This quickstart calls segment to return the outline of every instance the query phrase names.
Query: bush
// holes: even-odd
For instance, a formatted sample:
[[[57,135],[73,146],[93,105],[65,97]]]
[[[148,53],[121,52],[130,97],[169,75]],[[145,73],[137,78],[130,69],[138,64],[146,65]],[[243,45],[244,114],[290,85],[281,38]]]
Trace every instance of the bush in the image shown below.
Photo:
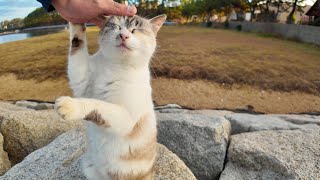
[[[313,23],[311,24],[314,26],[320,26],[320,17],[316,19],[315,19]]]
[[[242,25],[237,25],[236,28],[237,31],[242,31]]]
[[[224,26],[227,30],[229,27],[229,21],[227,19],[224,23]]]
[[[206,24],[206,27],[212,27],[212,24],[214,24],[210,21],[209,20]]]

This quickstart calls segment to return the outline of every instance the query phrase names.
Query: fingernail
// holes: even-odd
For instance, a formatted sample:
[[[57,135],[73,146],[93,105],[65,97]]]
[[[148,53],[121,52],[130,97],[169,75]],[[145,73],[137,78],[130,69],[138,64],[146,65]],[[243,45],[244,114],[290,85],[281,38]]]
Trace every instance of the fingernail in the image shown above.
[[[136,7],[134,5],[130,5],[129,7],[128,5],[128,12],[131,13],[136,13]]]

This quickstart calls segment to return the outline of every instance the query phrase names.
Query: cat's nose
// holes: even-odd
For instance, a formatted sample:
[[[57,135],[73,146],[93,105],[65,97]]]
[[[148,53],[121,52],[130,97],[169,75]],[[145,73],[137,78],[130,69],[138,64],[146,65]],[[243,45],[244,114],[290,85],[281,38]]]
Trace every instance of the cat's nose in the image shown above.
[[[124,41],[130,37],[128,35],[124,33],[120,33],[120,35],[119,35],[122,40]]]

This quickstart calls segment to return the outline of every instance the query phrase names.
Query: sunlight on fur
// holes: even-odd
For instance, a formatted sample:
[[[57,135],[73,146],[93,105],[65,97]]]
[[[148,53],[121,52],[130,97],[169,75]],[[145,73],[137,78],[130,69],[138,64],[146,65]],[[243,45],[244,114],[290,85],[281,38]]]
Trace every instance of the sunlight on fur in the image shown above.
[[[107,16],[105,22],[105,26],[101,31],[98,39],[100,47],[97,53],[91,56],[88,54],[85,26],[81,24],[70,24],[70,47],[68,65],[69,84],[75,97],[61,97],[56,100],[55,109],[64,120],[87,120],[87,129],[88,149],[84,156],[82,164],[84,174],[91,180],[122,179],[153,179],[153,167],[156,154],[156,141],[157,133],[155,116],[151,94],[149,64],[156,47],[156,37],[157,33],[166,19],[166,15],[161,15],[148,20],[138,16],[129,17]]]

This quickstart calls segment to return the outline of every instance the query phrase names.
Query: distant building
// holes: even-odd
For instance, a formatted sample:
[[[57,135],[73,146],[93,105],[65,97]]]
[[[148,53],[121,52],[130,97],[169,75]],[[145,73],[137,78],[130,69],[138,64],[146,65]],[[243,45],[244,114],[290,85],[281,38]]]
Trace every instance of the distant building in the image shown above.
[[[269,10],[270,14],[264,16],[272,16],[270,17],[263,17],[263,13],[260,11],[256,13],[255,11],[256,16],[263,20],[265,18],[270,18],[274,17],[272,21],[280,23],[286,23],[289,15],[292,10],[293,7],[287,7],[287,9],[282,11],[278,12],[278,7],[271,5],[269,5]],[[307,6],[302,7],[301,11],[297,10],[298,8],[296,10],[294,14],[295,19],[295,23],[301,23],[306,17],[305,13],[309,10],[310,6],[306,5]]]
[[[320,0],[317,0],[312,7],[308,10],[306,14],[309,18],[309,22],[311,22],[319,18],[320,18]]]
[[[257,9],[254,11],[255,21],[268,22],[286,23],[289,15],[292,10],[292,7],[287,7],[286,10],[281,10],[278,12],[279,8],[275,6],[271,5],[269,5],[269,14],[265,14],[262,10]],[[251,21],[251,16],[253,15],[249,12],[237,12],[236,9],[233,9],[228,17],[227,16],[221,17],[217,14],[214,14],[210,19],[210,21],[217,22],[223,22],[229,18],[228,20],[231,21]],[[310,18],[304,14],[309,10],[311,6],[305,6],[303,7],[302,7],[301,11],[296,10],[294,15],[295,17],[295,23],[301,24],[304,20]]]
[[[306,16],[305,13],[309,10],[310,6],[309,5],[305,5],[307,6],[302,7],[302,11],[298,11],[296,8],[295,15],[295,23],[299,23],[300,24],[303,19],[307,17]],[[290,7],[287,11],[280,13],[279,13],[277,18],[278,22],[282,23],[286,23],[287,19],[289,15],[292,10],[292,7]]]

